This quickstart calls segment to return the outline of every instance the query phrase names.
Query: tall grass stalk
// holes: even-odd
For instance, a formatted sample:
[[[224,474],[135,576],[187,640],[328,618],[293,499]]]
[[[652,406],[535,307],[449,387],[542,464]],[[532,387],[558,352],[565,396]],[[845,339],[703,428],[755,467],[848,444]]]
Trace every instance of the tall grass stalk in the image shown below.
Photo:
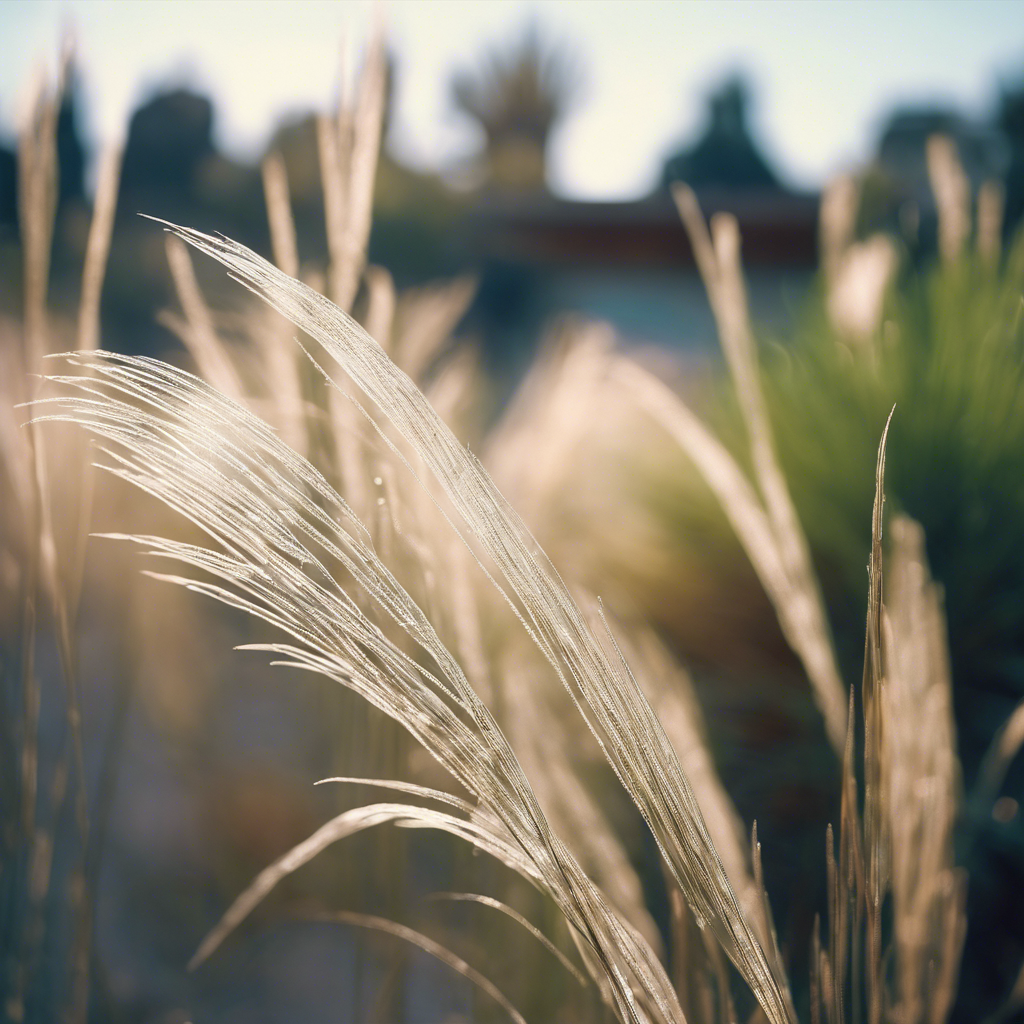
[[[12,1019],[61,1013],[74,1022],[85,1020],[89,998],[94,902],[103,837],[90,812],[84,763],[79,687],[77,622],[91,503],[91,475],[83,452],[75,442],[57,447],[30,423],[23,431],[5,434],[2,455],[6,479],[13,485],[4,497],[4,550],[20,552],[16,599],[22,609],[19,621],[20,657],[3,658],[6,713],[15,723],[6,739],[16,760],[5,783],[3,879],[5,912],[3,981],[5,1013]],[[120,167],[119,147],[108,147],[102,157],[84,256],[77,320],[72,329],[51,319],[47,307],[57,191],[56,124],[71,57],[66,53],[55,90],[47,87],[41,75],[26,110],[18,148],[19,219],[23,251],[23,326],[20,339],[6,338],[11,364],[20,360],[19,371],[8,376],[9,398],[29,402],[37,396],[43,360],[57,334],[72,334],[78,351],[95,349],[100,331],[100,296],[109,252]],[[37,646],[52,634],[63,679],[64,734],[54,764],[41,763],[40,735],[49,714],[36,663]],[[103,821],[105,786],[95,807]],[[67,926],[60,935],[52,922]]]
[[[759,496],[755,495],[724,448],[711,442],[704,428],[665,393],[644,383],[635,372],[629,376],[641,397],[652,390],[658,398],[647,401],[699,465],[718,496],[775,607],[786,638],[802,660],[826,724],[826,731],[837,755],[842,751],[846,729],[846,702],[818,581],[811,563],[808,545],[778,462],[764,401],[739,258],[740,240],[735,218],[721,213],[712,220],[712,235],[708,233],[694,194],[684,185],[675,185],[673,192],[710,299],[744,421]]]

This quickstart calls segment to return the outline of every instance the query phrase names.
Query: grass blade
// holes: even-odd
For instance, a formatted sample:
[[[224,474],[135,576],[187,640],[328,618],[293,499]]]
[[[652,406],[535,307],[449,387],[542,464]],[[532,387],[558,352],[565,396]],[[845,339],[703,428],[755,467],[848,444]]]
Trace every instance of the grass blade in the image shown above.
[[[314,919],[340,922],[381,931],[398,937],[417,946],[472,982],[503,1007],[516,1024],[526,1024],[525,1020],[515,1007],[493,983],[446,947],[409,927],[383,918],[346,911],[335,911],[321,915]]]
[[[514,920],[525,929],[556,957],[565,969],[582,985],[586,985],[586,979],[575,966],[553,942],[531,922],[508,905],[490,897],[468,893],[436,893],[427,898],[434,900],[449,900],[459,902],[475,902],[495,909]]]

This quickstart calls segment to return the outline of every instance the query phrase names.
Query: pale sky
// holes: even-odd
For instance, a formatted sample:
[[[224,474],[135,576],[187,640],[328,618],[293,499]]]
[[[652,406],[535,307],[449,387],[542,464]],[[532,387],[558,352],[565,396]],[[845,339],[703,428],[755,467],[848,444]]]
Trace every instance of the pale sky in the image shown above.
[[[396,155],[417,167],[448,167],[478,144],[473,128],[450,107],[448,83],[454,69],[472,66],[482,50],[515,35],[531,19],[576,50],[586,71],[586,87],[552,141],[549,157],[551,185],[560,193],[579,198],[630,198],[646,193],[658,178],[662,159],[698,128],[707,91],[733,70],[744,71],[756,87],[753,130],[784,177],[795,185],[812,187],[870,155],[885,115],[897,104],[926,101],[950,102],[971,116],[989,112],[1000,83],[1024,79],[1024,3],[1019,0],[959,0],[712,2],[641,0],[622,2],[391,0],[380,6],[398,62],[396,109],[388,144]],[[375,11],[372,2],[305,3],[96,0],[4,0],[0,5],[0,136],[12,137],[24,88],[40,63],[54,64],[64,26],[74,26],[88,105],[85,127],[90,141],[122,133],[133,108],[159,86],[187,84],[209,92],[216,101],[218,142],[233,156],[250,159],[261,151],[281,114],[331,106],[337,94],[341,53],[346,49],[351,67]]]

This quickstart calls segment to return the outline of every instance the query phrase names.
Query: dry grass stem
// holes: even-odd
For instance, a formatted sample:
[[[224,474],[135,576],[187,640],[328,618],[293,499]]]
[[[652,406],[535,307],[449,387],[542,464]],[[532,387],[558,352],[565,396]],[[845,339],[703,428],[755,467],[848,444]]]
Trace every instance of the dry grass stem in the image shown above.
[[[954,862],[954,833],[959,807],[959,766],[955,751],[951,684],[940,589],[931,581],[925,559],[923,530],[903,516],[893,521],[888,598],[883,596],[882,535],[887,424],[879,447],[873,515],[862,702],[864,730],[864,800],[860,815],[853,766],[853,728],[849,732],[844,758],[838,860],[830,827],[827,842],[829,944],[816,946],[812,987],[819,1002],[813,1011],[831,1024],[842,1024],[847,1018],[847,987],[849,983],[850,1019],[858,1019],[862,1006],[869,1022],[893,1020],[910,1024],[942,1024],[951,1012],[966,924],[964,912],[966,877]],[[891,919],[891,942],[885,937]]]
[[[660,956],[662,943],[658,928],[646,906],[641,880],[606,815],[583,783],[569,754],[574,745],[568,727],[536,680],[543,677],[543,667],[524,645],[509,651],[501,668],[501,693],[511,742],[547,816],[569,845],[581,865],[613,905]]]
[[[77,326],[76,346],[81,352],[98,348],[100,333],[100,305],[116,211],[122,152],[120,144],[110,144],[101,152],[96,188],[83,268]],[[78,529],[69,560],[70,566],[66,587],[70,622],[75,622],[85,566],[86,544],[91,516],[93,484],[92,465],[82,452],[76,462],[79,466]]]
[[[985,808],[986,812],[997,795],[1010,765],[1024,744],[1024,701],[1021,701],[994,737],[986,754],[978,774],[977,791],[974,802],[977,806]]]
[[[746,427],[756,481],[763,500],[765,516],[753,515],[748,493],[760,510],[760,502],[746,486],[739,485],[740,469],[725,470],[722,456],[732,461],[721,445],[708,445],[709,433],[692,415],[674,415],[676,426],[687,425],[679,434],[701,451],[701,468],[713,462],[720,500],[727,494],[739,504],[729,517],[747,524],[740,539],[752,563],[763,563],[758,575],[776,581],[767,591],[775,606],[787,639],[803,662],[825,722],[828,735],[837,754],[842,752],[846,729],[846,702],[822,599],[807,544],[776,456],[760,383],[754,339],[750,327],[739,255],[740,239],[735,218],[724,213],[714,216],[709,236],[693,192],[682,184],[673,186],[673,196],[690,237],[695,257],[706,287]],[[757,531],[758,550],[750,547],[751,531]],[[663,395],[658,407],[667,406]],[[767,530],[760,528],[765,517]]]
[[[930,578],[925,558],[923,530],[914,522],[902,516],[891,523],[893,539],[883,645],[886,673],[881,695],[882,717],[881,787],[887,812],[897,980],[895,1015],[907,1023],[945,1021],[951,1008],[966,923],[963,914],[965,879],[954,867],[954,834],[959,802],[959,766],[955,751],[951,684],[940,591]]]
[[[613,378],[680,446],[695,465],[718,500],[776,611],[784,636],[798,654],[804,653],[808,638],[803,622],[794,616],[794,609],[806,609],[807,605],[794,595],[792,582],[786,570],[771,522],[757,494],[731,454],[674,392],[654,376],[631,361],[620,358],[613,368]],[[832,719],[826,719],[830,740],[838,726],[833,712]],[[815,664],[808,652],[803,659],[806,669]],[[823,703],[819,691],[815,690],[821,707]]]
[[[475,902],[499,911],[518,923],[554,955],[566,970],[582,985],[587,985],[587,980],[561,950],[531,922],[511,907],[493,898],[477,894],[475,893],[433,893],[429,898],[433,900],[449,900],[457,902]]]
[[[166,255],[178,296],[186,318],[185,329],[179,334],[201,374],[223,393],[238,401],[242,400],[245,390],[231,357],[215,329],[212,316],[197,282],[188,249],[178,238],[168,235],[166,239]],[[172,323],[165,318],[164,323]]]
[[[928,140],[926,150],[928,174],[935,199],[938,222],[938,245],[941,258],[948,263],[953,262],[962,252],[970,232],[970,185],[958,156],[955,142],[949,136],[933,135]]]
[[[350,308],[364,268],[371,227],[374,186],[384,118],[387,78],[387,68],[383,32],[378,28],[371,38],[359,83],[352,129],[352,141],[348,180],[348,202],[340,282],[339,305],[343,308]]]
[[[108,145],[100,155],[97,182],[83,268],[78,319],[77,346],[78,350],[92,350],[98,347],[100,328],[100,300],[110,246],[116,209],[122,152],[120,145]]]
[[[367,480],[366,463],[362,433],[363,422],[359,411],[348,396],[347,390],[351,390],[352,385],[346,381],[346,391],[332,387],[328,389],[328,406],[342,491],[348,503],[359,517],[367,521],[371,511],[371,498]]]
[[[48,90],[40,73],[26,113],[19,137],[18,167],[19,222],[22,242],[24,275],[24,305],[23,314],[28,373],[39,373],[48,345],[46,303],[57,187],[56,148],[56,121],[59,98]]]
[[[772,944],[771,930],[765,912],[763,889],[753,875],[744,825],[720,779],[707,743],[706,728],[698,700],[689,677],[651,630],[639,628],[633,631],[626,645],[628,659],[647,698],[662,724],[698,799],[704,819],[727,874],[748,919],[756,926],[762,945],[768,950]]]
[[[364,325],[367,331],[386,352],[391,350],[391,337],[396,308],[396,295],[394,281],[389,271],[382,267],[372,265],[367,267],[365,275],[367,290],[367,307]]]
[[[614,338],[608,326],[568,324],[558,331],[545,353],[538,359],[504,415],[501,424],[487,439],[486,462],[493,476],[530,525],[535,525],[552,505],[552,500],[563,482],[567,466],[572,466],[577,446],[587,436],[606,385],[612,358]]]
[[[433,956],[454,971],[471,981],[502,1007],[516,1024],[527,1024],[525,1019],[502,992],[488,979],[455,954],[436,941],[404,925],[378,917],[344,911],[334,911],[327,914],[318,915],[314,920],[333,921],[371,929],[395,936],[414,945]]]
[[[331,298],[341,299],[345,285],[345,276],[343,269],[346,251],[347,209],[347,181],[341,161],[337,126],[330,117],[320,114],[316,120],[317,136],[324,206],[324,214],[329,260],[328,276]]]
[[[276,415],[284,437],[296,451],[305,454],[308,449],[305,401],[290,324],[273,311],[267,311],[268,322],[252,332],[262,355],[264,367],[263,377],[270,386],[271,408]],[[282,271],[294,277],[299,276],[299,256],[285,163],[281,155],[275,151],[266,157],[261,168],[274,261]]]
[[[275,151],[269,154],[262,163],[261,172],[273,253],[275,262],[282,271],[292,277],[299,277],[299,261],[297,240],[285,163],[281,154]]]
[[[456,540],[448,545],[448,564],[450,568],[450,607],[456,651],[470,681],[483,702],[490,707],[494,706],[494,681],[484,640],[478,596],[473,585],[472,573],[474,568],[472,554]]]
[[[383,35],[378,31],[372,37],[359,81],[355,110],[350,112],[343,99],[336,121],[322,115],[317,118],[317,134],[330,261],[329,276],[331,297],[343,310],[351,309],[364,270],[372,220],[373,192],[383,124],[387,71]]]
[[[391,339],[395,362],[413,381],[419,381],[436,360],[455,329],[466,313],[476,293],[476,280],[469,275],[447,282],[405,291],[397,302],[393,315],[394,323]]]
[[[78,515],[72,517],[70,540],[55,528],[55,503],[50,484],[52,453],[33,423],[18,438],[8,438],[19,462],[31,468],[28,488],[19,482],[23,519],[24,570],[21,579],[22,617],[20,767],[23,854],[26,867],[25,904],[13,912],[25,920],[14,926],[20,961],[7,1009],[19,1019],[51,927],[46,913],[55,879],[55,856],[66,800],[81,859],[92,862],[96,843],[89,826],[78,686],[78,655],[75,630],[90,501],[89,475],[82,458],[64,451],[72,469],[63,477],[61,496]],[[19,212],[24,264],[24,329],[21,368],[33,383],[49,347],[49,329],[46,305],[57,192],[56,132],[58,111],[71,64],[66,53],[58,88],[54,93],[40,84],[29,103],[18,147]],[[49,595],[60,670],[65,687],[66,739],[57,759],[47,800],[38,799],[41,690],[35,671],[36,626],[40,588]],[[99,302],[116,202],[119,156],[109,151],[102,160],[92,223],[87,238],[78,323],[77,345],[95,346],[99,328]],[[83,1021],[89,984],[92,907],[83,866],[74,861],[66,891],[71,923],[68,1020]],[[35,393],[36,384],[29,383],[28,398]]]
[[[877,233],[866,240],[850,244],[839,259],[835,273],[828,281],[827,310],[833,325],[839,333],[864,347],[871,340],[881,325],[885,296],[898,266],[897,250],[891,238]],[[872,358],[878,358],[873,348],[868,348]]]
[[[1001,182],[991,180],[983,183],[978,191],[976,217],[976,243],[978,254],[989,265],[998,265],[1001,250],[1005,200],[1004,190]]]
[[[834,283],[839,273],[843,258],[854,239],[857,213],[860,197],[860,189],[856,180],[850,175],[839,175],[828,183],[822,194],[819,215],[819,246],[822,270],[830,287]]]

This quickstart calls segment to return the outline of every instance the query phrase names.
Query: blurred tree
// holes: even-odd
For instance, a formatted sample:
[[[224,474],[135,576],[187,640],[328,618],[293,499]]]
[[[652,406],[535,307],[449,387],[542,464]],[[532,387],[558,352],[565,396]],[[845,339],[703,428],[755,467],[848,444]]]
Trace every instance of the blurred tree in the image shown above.
[[[747,119],[751,88],[742,77],[734,76],[708,97],[707,122],[700,140],[670,157],[665,166],[662,179],[665,185],[682,180],[694,188],[713,186],[732,188],[779,188],[779,180],[759,151],[750,134]]]
[[[79,131],[78,111],[80,104],[80,82],[73,56],[68,56],[56,127],[58,208],[64,208],[69,202],[81,204],[85,200],[84,177],[86,155]],[[0,237],[16,235],[18,227],[17,189],[17,150],[0,147]]]
[[[934,257],[938,243],[936,212],[927,159],[928,140],[937,134],[951,139],[974,197],[984,183],[1005,181],[1012,190],[1012,165],[1012,132],[1000,117],[987,120],[968,118],[950,106],[923,105],[896,109],[890,114],[881,131],[875,156],[858,175],[860,196],[856,222],[856,236],[863,239],[878,231],[898,236],[916,262]],[[1004,94],[1004,105],[1012,105],[1011,94]],[[1009,216],[1006,223],[1008,232],[1015,220]],[[1024,171],[1023,151],[1017,158]],[[1007,110],[1007,115],[1012,121],[1012,111]]]
[[[130,122],[122,172],[122,199],[151,192],[185,194],[192,190],[195,174],[202,162],[215,153],[212,138],[213,109],[210,100],[184,89],[177,89],[156,96],[135,111]]]
[[[152,352],[176,343],[170,333],[154,323],[154,311],[178,302],[169,276],[162,233],[137,214],[151,215],[209,230],[219,230],[267,253],[269,245],[259,168],[241,164],[218,152],[213,132],[215,113],[211,99],[181,87],[157,93],[132,113],[125,146],[113,241],[104,292],[104,330],[123,350]],[[209,295],[225,294],[230,283],[200,263],[196,269]]]
[[[80,137],[77,112],[80,104],[80,80],[73,58],[69,58],[65,74],[66,80],[58,113],[56,129],[56,141],[58,165],[58,203],[61,207],[68,201],[84,200],[84,174],[86,158],[85,150]]]
[[[475,70],[458,73],[452,81],[452,96],[456,106],[480,124],[486,137],[483,165],[486,184],[512,191],[539,191],[545,187],[545,149],[551,129],[565,113],[577,94],[581,79],[578,61],[566,48],[546,42],[535,25],[530,24],[520,37],[506,48],[489,50]]]
[[[1005,182],[1005,218],[1004,227],[1008,237],[1024,216],[1024,80],[1013,89],[1003,88],[996,120],[1006,139],[1009,151],[1009,160]]]
[[[17,225],[17,201],[16,197],[17,165],[15,151],[0,146],[0,239],[16,233]]]

